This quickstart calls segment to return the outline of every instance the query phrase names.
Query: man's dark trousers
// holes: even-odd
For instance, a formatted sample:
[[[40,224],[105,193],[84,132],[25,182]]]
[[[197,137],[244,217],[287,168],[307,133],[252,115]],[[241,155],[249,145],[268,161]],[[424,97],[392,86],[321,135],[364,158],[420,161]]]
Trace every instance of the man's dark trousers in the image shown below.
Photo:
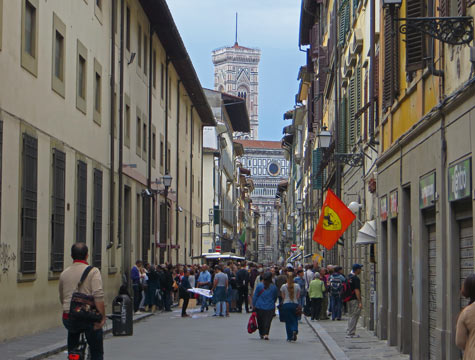
[[[134,305],[134,312],[137,312],[139,309],[140,304],[142,295],[141,296],[141,291],[140,284],[133,284],[132,287],[133,287]]]
[[[246,286],[242,286],[238,288],[238,311],[241,312],[242,312],[242,306],[244,300],[246,312],[249,312],[248,299],[248,287]]]
[[[91,356],[91,360],[104,360],[103,341],[103,333],[102,328],[97,330],[93,330],[93,324],[74,321],[67,319],[63,319],[63,323],[65,327],[68,331],[68,336],[67,340],[68,352],[75,350],[79,344],[80,336],[81,333],[84,332],[86,337],[87,342],[89,345]]]

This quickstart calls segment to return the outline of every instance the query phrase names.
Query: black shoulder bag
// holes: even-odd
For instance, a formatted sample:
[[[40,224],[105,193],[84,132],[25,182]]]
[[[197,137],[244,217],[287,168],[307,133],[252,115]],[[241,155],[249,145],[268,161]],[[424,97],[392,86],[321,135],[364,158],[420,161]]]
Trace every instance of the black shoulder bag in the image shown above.
[[[70,306],[70,311],[69,315],[72,320],[84,321],[89,322],[100,322],[102,319],[102,315],[97,309],[95,305],[95,301],[93,296],[84,294],[79,291],[79,289],[87,277],[90,272],[93,268],[92,266],[88,266],[84,271],[77,286],[76,291],[72,295]]]

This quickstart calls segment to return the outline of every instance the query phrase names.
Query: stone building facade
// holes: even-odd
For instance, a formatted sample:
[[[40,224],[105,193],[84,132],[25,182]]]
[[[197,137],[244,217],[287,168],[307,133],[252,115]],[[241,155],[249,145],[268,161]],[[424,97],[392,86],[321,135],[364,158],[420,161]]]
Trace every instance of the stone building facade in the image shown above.
[[[249,115],[251,128],[249,133],[234,133],[236,138],[256,140],[258,137],[258,97],[259,75],[259,63],[261,54],[260,50],[241,46],[237,42],[231,47],[224,47],[217,49],[212,52],[212,60],[215,67],[214,78],[214,86],[215,90],[237,96],[245,99]]]
[[[284,151],[281,147],[281,143],[276,141],[235,140],[244,146],[244,153],[240,160],[243,166],[250,170],[252,179],[254,184],[254,190],[251,195],[252,205],[257,208],[260,215],[257,246],[258,260],[265,263],[276,262],[278,258],[278,250],[279,234],[278,230],[279,222],[278,212],[275,208],[276,194],[278,185],[282,180],[286,179],[289,173],[289,163],[284,157]]]

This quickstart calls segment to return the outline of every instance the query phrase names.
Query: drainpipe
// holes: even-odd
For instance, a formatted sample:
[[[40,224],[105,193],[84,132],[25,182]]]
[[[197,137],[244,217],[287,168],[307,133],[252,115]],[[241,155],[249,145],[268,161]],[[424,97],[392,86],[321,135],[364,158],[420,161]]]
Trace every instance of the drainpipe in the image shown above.
[[[375,95],[374,90],[375,92],[375,76],[374,72],[375,68],[375,30],[375,0],[370,0],[370,37],[369,41],[370,45],[370,53],[369,76],[369,139],[369,143],[372,144],[374,140],[374,126],[375,102],[374,104]]]
[[[180,138],[179,134],[180,116],[180,86],[181,80],[177,80],[177,109],[176,132],[176,185],[177,189],[176,194],[176,224],[175,230],[176,244],[176,264],[180,263],[179,262],[179,251],[178,247],[179,241],[179,205],[179,193],[178,189],[179,179],[179,142]]]
[[[115,85],[115,41],[116,15],[116,0],[111,1],[112,10],[111,33],[111,73],[110,84],[111,88],[110,103],[110,154],[110,163],[109,186],[109,243],[106,248],[109,249],[114,245],[114,203],[115,199],[114,174],[115,155],[114,150],[115,142],[114,138],[115,128],[115,105],[114,101]]]
[[[149,107],[148,112],[148,169],[147,188],[151,190],[152,162],[152,90],[153,82],[152,65],[153,57],[152,59],[153,51],[153,32],[152,25],[150,25],[149,30],[149,80],[148,103]],[[151,205],[150,202],[150,198],[148,199],[149,221],[149,230],[152,220],[155,225],[155,219],[151,217],[154,212],[150,210]],[[152,263],[156,264],[156,257],[155,255],[156,251],[155,247],[152,247],[153,251],[151,257]],[[150,243],[150,237],[149,239],[149,245]],[[152,205],[153,207],[153,200]],[[146,46],[146,44],[143,45]]]
[[[165,136],[165,142],[164,146],[165,152],[165,175],[169,174],[168,161],[169,161],[168,156],[168,129],[169,99],[169,64],[170,60],[167,54],[166,58],[165,79],[165,125],[165,130],[164,128]],[[170,265],[171,261],[171,248],[168,242],[169,234],[168,230],[169,226],[169,222],[168,199],[168,192],[166,192],[165,200],[166,222],[165,237],[165,241],[167,245],[167,261]]]
[[[118,248],[122,247],[122,211],[123,203],[123,174],[122,170],[123,166],[123,117],[124,99],[123,95],[124,91],[124,22],[125,0],[121,0],[121,13],[120,42],[120,58],[119,65],[120,63],[119,78],[119,124],[119,148],[118,153],[119,157],[118,162],[118,176],[119,178],[118,197]],[[123,265],[123,278],[126,279],[130,292],[131,288],[131,284],[129,280],[130,258],[130,244],[126,242],[122,251]]]
[[[193,110],[194,106],[191,106],[190,123],[190,128],[191,126],[190,133],[191,138],[190,145],[190,172],[189,177],[190,175],[190,197],[189,201],[190,217],[190,257],[193,256],[193,208],[192,210],[193,199],[194,185],[192,181],[193,179],[193,139],[194,141],[193,135],[194,137],[193,130],[194,126],[193,121]]]

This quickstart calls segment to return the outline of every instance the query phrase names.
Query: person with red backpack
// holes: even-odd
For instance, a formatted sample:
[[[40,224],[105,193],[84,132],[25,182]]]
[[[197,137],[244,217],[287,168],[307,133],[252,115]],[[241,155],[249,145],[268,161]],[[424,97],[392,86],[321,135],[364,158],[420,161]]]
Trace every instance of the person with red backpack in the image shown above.
[[[362,308],[362,304],[360,288],[360,280],[358,276],[361,272],[363,265],[359,264],[354,264],[351,272],[348,276],[348,281],[349,287],[348,292],[350,292],[348,303],[349,318],[348,322],[347,333],[347,338],[355,338],[360,336],[356,334],[356,327]]]

